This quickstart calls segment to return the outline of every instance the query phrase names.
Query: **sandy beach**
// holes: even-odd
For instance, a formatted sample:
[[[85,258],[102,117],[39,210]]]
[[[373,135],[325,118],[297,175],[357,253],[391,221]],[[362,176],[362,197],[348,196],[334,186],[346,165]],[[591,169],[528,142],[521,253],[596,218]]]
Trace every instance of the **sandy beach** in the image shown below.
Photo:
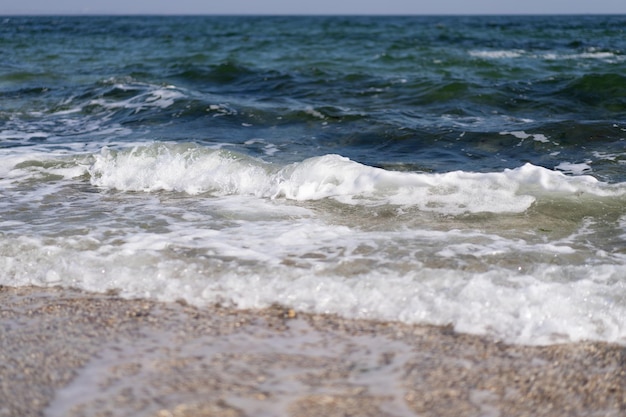
[[[38,416],[151,416],[158,417],[225,416],[594,416],[626,416],[626,347],[601,343],[579,343],[543,347],[511,346],[481,337],[455,333],[451,328],[344,319],[333,316],[305,314],[278,306],[258,311],[243,311],[219,306],[196,308],[185,304],[123,299],[113,294],[94,294],[59,288],[22,288],[0,287],[0,417]]]

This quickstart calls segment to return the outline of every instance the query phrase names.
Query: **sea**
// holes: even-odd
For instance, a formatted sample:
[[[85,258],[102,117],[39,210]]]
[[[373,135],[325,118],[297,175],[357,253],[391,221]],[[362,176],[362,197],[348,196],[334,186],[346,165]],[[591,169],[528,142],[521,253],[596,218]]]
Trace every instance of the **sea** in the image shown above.
[[[455,331],[482,335],[512,344],[543,345],[589,340],[626,344],[626,16],[554,16],[0,16],[0,286],[64,287],[202,306],[220,305],[237,309],[261,308],[277,304],[302,312],[327,313],[352,318],[452,326]]]

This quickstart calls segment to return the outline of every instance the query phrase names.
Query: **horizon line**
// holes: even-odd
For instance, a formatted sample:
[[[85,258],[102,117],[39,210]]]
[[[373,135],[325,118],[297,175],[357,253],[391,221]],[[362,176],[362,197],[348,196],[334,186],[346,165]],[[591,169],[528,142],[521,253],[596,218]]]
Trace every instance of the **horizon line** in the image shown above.
[[[471,13],[244,13],[177,13],[159,12],[155,13],[143,12],[56,12],[50,13],[46,12],[42,13],[36,12],[10,12],[6,13],[0,13],[0,17],[58,17],[65,16],[69,17],[84,16],[104,16],[119,17],[128,16],[165,17],[169,16],[174,17],[218,17],[222,16],[227,17],[235,17],[239,16],[246,17],[444,17],[497,16],[543,16],[547,17],[552,16],[626,16],[626,12],[574,12],[552,13],[520,13],[516,12],[508,13],[495,13],[491,12],[479,13],[469,12]]]

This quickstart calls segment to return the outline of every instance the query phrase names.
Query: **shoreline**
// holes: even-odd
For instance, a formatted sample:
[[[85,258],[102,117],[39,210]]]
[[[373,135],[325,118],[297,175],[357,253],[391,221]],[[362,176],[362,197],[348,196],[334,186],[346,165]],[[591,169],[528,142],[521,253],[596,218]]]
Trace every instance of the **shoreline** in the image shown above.
[[[444,416],[621,416],[626,414],[626,347],[602,342],[584,342],[545,346],[508,345],[485,337],[457,333],[448,327],[348,319],[327,315],[302,313],[276,306],[260,310],[239,310],[215,306],[199,308],[180,303],[124,299],[113,294],[94,294],[72,289],[0,286],[0,416],[177,416],[381,416]]]

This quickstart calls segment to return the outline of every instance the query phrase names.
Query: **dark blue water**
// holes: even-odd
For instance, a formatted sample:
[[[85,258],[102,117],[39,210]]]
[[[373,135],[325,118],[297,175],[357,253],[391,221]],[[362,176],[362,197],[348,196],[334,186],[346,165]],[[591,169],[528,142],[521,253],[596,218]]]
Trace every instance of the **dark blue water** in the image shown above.
[[[4,130],[35,131],[58,143],[92,140],[87,125],[94,120],[100,130],[114,125],[129,128],[129,140],[165,140],[236,144],[236,149],[251,155],[264,155],[258,144],[244,144],[259,137],[279,147],[276,158],[297,160],[326,153],[337,153],[366,164],[394,169],[443,172],[457,169],[487,171],[516,167],[525,162],[552,169],[563,161],[588,164],[596,177],[611,181],[626,180],[623,166],[626,131],[626,16],[488,17],[51,17],[5,18],[0,26],[0,119]],[[171,106],[128,109],[115,103],[143,103],[151,87],[172,85],[184,92]],[[547,141],[521,140],[503,131],[543,135]],[[17,135],[4,134],[1,147],[27,144]],[[69,115],[57,115],[63,110],[79,110]]]

